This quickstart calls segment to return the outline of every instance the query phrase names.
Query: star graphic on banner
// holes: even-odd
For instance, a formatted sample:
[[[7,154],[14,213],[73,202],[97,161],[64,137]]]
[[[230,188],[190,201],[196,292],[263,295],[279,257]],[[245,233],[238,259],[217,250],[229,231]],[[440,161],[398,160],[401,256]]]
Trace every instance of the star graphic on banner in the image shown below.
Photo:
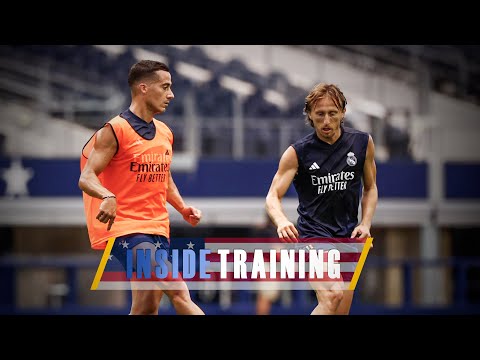
[[[194,245],[191,241],[187,244],[188,248],[189,249],[193,249],[193,248],[195,244]]]
[[[109,260],[113,260],[113,255],[109,255]]]
[[[29,196],[28,190],[27,183],[34,175],[33,169],[29,168],[24,168],[20,159],[13,159],[10,164],[10,168],[4,169],[1,171],[1,175],[4,180],[6,184],[5,196],[11,197],[22,196]]]
[[[125,241],[121,242],[121,244],[123,247],[124,248],[128,248],[129,243]]]
[[[161,248],[161,244],[158,240],[156,243],[154,243],[156,249]]]

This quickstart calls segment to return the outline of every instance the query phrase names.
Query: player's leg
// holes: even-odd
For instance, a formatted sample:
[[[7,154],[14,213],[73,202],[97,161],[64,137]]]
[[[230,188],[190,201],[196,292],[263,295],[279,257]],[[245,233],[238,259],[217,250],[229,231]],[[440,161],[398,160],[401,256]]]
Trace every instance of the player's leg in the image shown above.
[[[257,289],[256,306],[256,315],[270,315],[271,311],[272,305],[275,301],[277,301],[280,295],[280,290],[276,289]]]
[[[332,285],[326,285],[319,282],[312,281],[310,283],[315,292],[318,304],[311,313],[311,315],[335,315],[337,312],[344,295],[343,286],[336,282]]]
[[[139,301],[143,302],[150,310],[154,305],[157,306],[157,313],[160,302],[162,293],[165,293],[168,297],[177,314],[182,315],[202,315],[205,313],[192,301],[189,290],[185,282],[177,279],[173,281],[167,277],[165,280],[159,280],[158,283],[159,290],[150,290],[151,293],[139,292],[137,296],[139,296]],[[136,264],[136,257],[137,249],[144,251],[147,249],[151,249],[151,264],[153,269],[158,265],[155,258],[155,251],[158,249],[165,249],[168,253],[169,247],[168,239],[163,236],[150,235],[152,242],[144,242],[140,243],[134,247],[134,254],[133,263]]]
[[[163,293],[161,290],[139,290],[132,288],[132,303],[131,308],[130,315],[158,315],[159,308],[161,300]]]
[[[343,293],[343,297],[335,313],[337,315],[349,315],[351,306],[353,301],[354,291],[352,290],[344,290]]]
[[[170,300],[175,309],[176,313],[180,315],[204,315],[204,313],[192,299],[191,299],[189,290],[185,282],[181,281],[176,285],[174,289],[168,289],[164,288],[163,290]]]
[[[353,299],[354,294],[354,290],[348,290],[348,288],[344,288],[343,292],[343,296],[341,301],[336,311],[335,315],[349,315]],[[354,246],[350,246],[350,244],[343,244],[338,246],[340,252],[355,253],[358,249]],[[354,273],[356,269],[356,262],[348,264],[342,263],[342,271]]]
[[[272,306],[270,299],[266,296],[260,291],[261,292],[257,292],[256,305],[256,315],[269,315],[271,310],[271,306]]]
[[[163,295],[163,291],[152,289],[137,289],[137,282],[131,282],[132,294],[132,302],[130,315],[158,315],[161,300]],[[132,250],[133,259],[132,260],[133,266],[136,270],[137,260],[137,250],[141,250],[145,254],[145,250],[149,249],[152,255],[150,260],[152,269],[155,269],[156,264],[155,255],[156,246],[148,240],[148,238],[143,235],[139,234],[130,238],[130,244],[133,245]]]
[[[118,237],[117,237],[110,253],[119,261],[125,272],[127,268],[127,254],[128,250],[132,250],[133,259],[132,264],[134,270],[136,267],[136,249],[141,248],[145,249],[148,248],[154,253],[155,247],[151,242],[148,235],[140,234],[130,234]],[[158,290],[143,289],[133,280],[130,284],[132,294],[132,300],[130,312],[130,315],[149,315],[158,314],[159,307],[163,292]],[[140,247],[139,244],[144,244]]]
[[[182,315],[203,315],[204,313],[192,300],[188,289],[184,281],[179,281],[171,282],[167,281],[159,281],[158,286],[160,290],[153,290],[135,289],[136,283],[131,283],[132,289],[132,305],[130,315],[158,315],[161,300],[164,292],[168,297],[177,314]]]
[[[327,252],[324,252],[324,263],[323,274],[324,278],[320,279],[311,279],[310,284],[315,292],[318,303],[310,315],[333,315],[337,314],[340,306],[344,299],[345,292],[344,291],[345,285],[342,276],[338,279],[330,279],[326,278],[328,273],[328,256]]]

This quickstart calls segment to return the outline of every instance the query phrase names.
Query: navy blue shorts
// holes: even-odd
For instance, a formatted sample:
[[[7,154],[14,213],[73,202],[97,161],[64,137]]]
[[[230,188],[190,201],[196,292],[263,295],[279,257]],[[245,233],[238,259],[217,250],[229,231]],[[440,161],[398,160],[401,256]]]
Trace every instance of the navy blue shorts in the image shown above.
[[[146,234],[134,233],[136,234],[131,234],[120,236],[116,238],[112,248],[111,253],[120,262],[124,269],[128,268],[127,267],[126,260],[127,249],[133,249],[137,245],[145,242],[150,243],[154,245],[156,249],[163,249],[167,251],[169,260],[171,263],[171,258],[170,245],[169,241],[165,236],[159,235]]]

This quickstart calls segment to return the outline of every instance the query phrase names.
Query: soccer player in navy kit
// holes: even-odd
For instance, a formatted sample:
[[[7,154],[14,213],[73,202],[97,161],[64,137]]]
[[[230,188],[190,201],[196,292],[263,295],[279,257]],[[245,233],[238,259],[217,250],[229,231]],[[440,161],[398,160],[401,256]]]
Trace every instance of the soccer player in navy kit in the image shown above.
[[[307,242],[309,238],[365,238],[371,236],[370,229],[378,198],[376,182],[376,167],[374,157],[374,144],[370,134],[343,126],[347,102],[345,97],[338,87],[332,84],[319,83],[311,91],[306,98],[304,111],[307,123],[313,127],[314,131],[287,148],[280,160],[278,169],[273,178],[266,200],[266,211],[276,226],[278,235],[285,243]],[[329,314],[347,315],[350,311],[353,295],[353,291],[334,286],[327,288],[316,283],[313,287],[316,293],[318,304],[310,314],[314,315]],[[297,228],[286,216],[280,202],[293,181],[299,199]],[[358,210],[361,200],[362,218],[358,224]]]

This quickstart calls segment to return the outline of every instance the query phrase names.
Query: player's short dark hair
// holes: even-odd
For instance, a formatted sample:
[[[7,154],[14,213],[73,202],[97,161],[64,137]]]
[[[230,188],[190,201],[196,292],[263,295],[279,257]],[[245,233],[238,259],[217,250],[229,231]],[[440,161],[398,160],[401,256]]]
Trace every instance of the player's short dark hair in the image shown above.
[[[154,77],[156,71],[161,70],[168,72],[170,71],[167,65],[163,63],[158,61],[148,60],[141,60],[135,64],[131,67],[128,76],[128,83],[130,87],[137,83],[146,79]]]
[[[345,110],[347,103],[347,101],[343,93],[338,86],[333,84],[320,83],[315,85],[305,99],[305,104],[303,112],[306,117],[306,123],[313,127],[313,122],[310,118],[308,114],[314,107],[317,101],[324,98],[328,96],[331,98],[335,105],[339,110]]]

